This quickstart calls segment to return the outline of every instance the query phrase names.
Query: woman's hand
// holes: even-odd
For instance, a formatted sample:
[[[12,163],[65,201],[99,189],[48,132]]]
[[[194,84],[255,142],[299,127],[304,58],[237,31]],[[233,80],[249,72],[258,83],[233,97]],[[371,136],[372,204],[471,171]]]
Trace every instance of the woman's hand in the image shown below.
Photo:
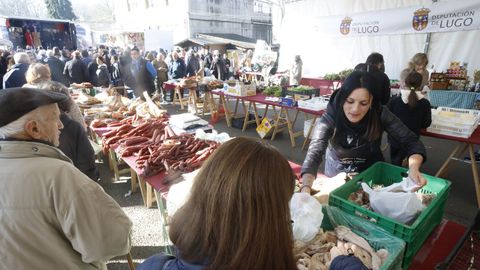
[[[414,192],[420,189],[427,184],[427,180],[423,177],[419,170],[420,166],[423,162],[423,158],[420,154],[415,154],[410,156],[408,160],[409,166],[409,176],[418,186],[413,190]]]
[[[315,179],[315,176],[312,174],[306,173],[302,175],[302,186],[301,184],[300,192],[304,192],[310,194],[311,194],[312,188],[311,188]]]

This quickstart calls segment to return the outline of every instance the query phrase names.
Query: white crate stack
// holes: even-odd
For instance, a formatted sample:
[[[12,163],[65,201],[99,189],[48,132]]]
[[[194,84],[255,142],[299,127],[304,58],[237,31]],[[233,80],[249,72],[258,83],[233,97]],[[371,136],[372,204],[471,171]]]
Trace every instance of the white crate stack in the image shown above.
[[[479,122],[480,116],[480,111],[476,110],[461,109],[446,107],[439,107],[436,109],[432,109],[432,123],[428,129],[427,127],[427,131],[434,133],[457,137],[465,138],[469,138],[474,131],[477,127]]]
[[[298,103],[298,107],[311,110],[318,111],[326,109],[328,104],[328,99],[326,99],[322,97],[314,97],[308,100],[299,100]]]

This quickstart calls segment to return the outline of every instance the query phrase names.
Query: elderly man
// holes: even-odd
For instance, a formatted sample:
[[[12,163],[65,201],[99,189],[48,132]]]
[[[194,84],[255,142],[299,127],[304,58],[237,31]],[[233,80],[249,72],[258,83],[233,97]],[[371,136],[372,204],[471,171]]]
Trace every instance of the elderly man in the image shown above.
[[[63,72],[65,64],[60,60],[56,57],[54,55],[54,51],[52,50],[47,50],[47,57],[44,62],[49,66],[51,74],[51,80],[59,82],[65,85],[69,85],[69,81],[67,79],[64,75]]]
[[[173,51],[175,52],[172,52],[172,64],[170,67],[169,71],[169,75],[171,79],[179,79],[185,77],[186,73],[186,67],[185,63],[183,59],[179,57],[179,55],[177,51]]]
[[[63,94],[37,89],[13,88],[0,91],[0,265],[0,269],[106,269],[105,263],[109,258],[129,253],[132,223],[115,201],[103,191],[101,187],[79,171],[63,153],[54,146],[58,145],[60,131],[63,127],[59,117],[60,113],[57,104],[68,98]]]
[[[89,75],[88,73],[87,66],[83,63],[81,59],[81,55],[79,51],[75,51],[73,54],[73,59],[67,62],[66,62],[63,73],[66,77],[70,83],[70,84],[75,83],[79,84],[84,82],[88,82],[89,80],[88,79]]]
[[[30,62],[30,58],[27,53],[19,52],[13,56],[15,63],[7,73],[3,77],[3,88],[5,89],[7,88],[20,87],[28,82],[26,82],[25,74],[28,69]]]

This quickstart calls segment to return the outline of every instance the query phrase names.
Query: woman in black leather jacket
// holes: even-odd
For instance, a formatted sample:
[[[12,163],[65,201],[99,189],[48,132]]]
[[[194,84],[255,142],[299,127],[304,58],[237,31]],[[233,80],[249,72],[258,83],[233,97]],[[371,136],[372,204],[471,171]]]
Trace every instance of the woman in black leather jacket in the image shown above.
[[[426,160],[426,151],[423,144],[414,133],[407,128],[402,122],[385,107],[381,105],[379,99],[376,95],[378,87],[374,77],[370,74],[355,70],[345,81],[342,87],[332,96],[326,112],[318,122],[304,162],[302,168],[302,186],[301,191],[310,193],[312,184],[316,176],[318,168],[325,154],[325,176],[332,177],[341,172],[352,173],[362,172],[376,162],[385,160],[380,148],[383,130],[403,145],[407,153],[409,164],[409,176],[421,186],[425,185],[426,181],[419,171],[420,165]]]

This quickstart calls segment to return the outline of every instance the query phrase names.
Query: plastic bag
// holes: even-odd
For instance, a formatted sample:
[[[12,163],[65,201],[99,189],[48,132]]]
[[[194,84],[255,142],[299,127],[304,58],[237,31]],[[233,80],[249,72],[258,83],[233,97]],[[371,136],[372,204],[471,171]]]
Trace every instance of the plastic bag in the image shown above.
[[[419,212],[423,211],[425,207],[422,202],[413,191],[416,185],[410,178],[404,178],[401,182],[393,184],[378,190],[373,190],[365,183],[361,184],[364,191],[369,194],[370,205],[375,212],[391,218],[395,220],[406,224],[414,220],[417,216]]]
[[[320,227],[322,223],[323,219],[322,205],[313,197],[305,193],[295,193],[292,197],[290,204],[290,210],[291,216],[293,223],[293,235],[295,240],[299,240],[305,242],[312,240],[319,231]]]
[[[331,206],[324,206],[323,209],[325,217],[321,227],[325,230],[332,230],[336,227],[341,225],[351,229],[354,233],[363,238],[364,238],[377,253],[378,255],[385,254],[384,252],[377,252],[381,249],[388,251],[387,257],[381,256],[382,262],[380,269],[401,269],[401,265],[405,247],[405,242],[397,237],[393,236],[388,232],[374,224],[366,221],[362,218],[348,214],[338,208]]]

